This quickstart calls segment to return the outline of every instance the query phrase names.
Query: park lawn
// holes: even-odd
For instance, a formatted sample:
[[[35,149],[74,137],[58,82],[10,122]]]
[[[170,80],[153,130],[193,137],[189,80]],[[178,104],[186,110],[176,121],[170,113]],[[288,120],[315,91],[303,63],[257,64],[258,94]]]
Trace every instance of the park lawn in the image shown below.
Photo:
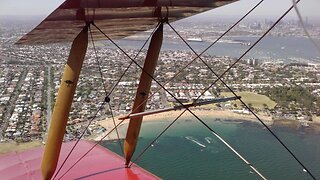
[[[34,141],[23,143],[19,143],[11,141],[12,142],[6,142],[0,143],[0,154],[3,154],[11,152],[22,151],[35,148],[35,147],[39,147],[43,145],[42,144],[41,141]]]
[[[258,94],[257,93],[242,91],[244,92],[236,92],[237,95],[243,97],[241,98],[247,105],[251,104],[253,108],[263,109],[265,104],[267,105],[269,109],[274,109],[277,103],[272,100],[268,97],[264,95]],[[234,95],[230,92],[221,92],[221,95],[225,97],[233,97]],[[236,103],[237,107],[241,107],[242,103],[238,100],[236,101],[232,101],[232,104]]]

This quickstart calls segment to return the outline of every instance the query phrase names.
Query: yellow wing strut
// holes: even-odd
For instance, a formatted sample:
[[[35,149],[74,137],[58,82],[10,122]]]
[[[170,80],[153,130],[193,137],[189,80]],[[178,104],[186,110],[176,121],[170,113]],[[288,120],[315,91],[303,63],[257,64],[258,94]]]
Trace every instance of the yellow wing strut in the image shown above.
[[[137,91],[133,107],[133,113],[144,112],[150,90],[152,79],[149,75],[153,76],[156,67],[159,54],[162,45],[163,35],[163,24],[160,25],[153,35],[151,40],[145,61],[142,74],[141,73],[139,85]],[[126,167],[130,163],[131,159],[136,147],[138,138],[143,117],[136,117],[134,118],[130,118],[129,126],[128,128],[124,145],[124,151],[126,162]]]
[[[61,146],[64,136],[69,113],[73,99],[83,62],[86,53],[88,42],[88,29],[86,26],[78,35],[74,40],[72,45],[66,66],[65,66],[63,75],[57,97],[52,116],[47,139],[44,153],[42,161],[41,168],[43,179],[51,179],[55,171],[59,157]]]

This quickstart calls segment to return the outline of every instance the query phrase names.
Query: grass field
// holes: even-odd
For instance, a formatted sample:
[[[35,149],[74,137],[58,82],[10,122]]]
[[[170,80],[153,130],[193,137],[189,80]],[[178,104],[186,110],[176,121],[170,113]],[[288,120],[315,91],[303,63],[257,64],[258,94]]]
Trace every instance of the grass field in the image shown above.
[[[247,105],[250,104],[255,108],[262,109],[264,108],[264,104],[268,106],[269,109],[274,109],[275,105],[276,107],[276,102],[275,102],[268,97],[267,96],[251,92],[247,92],[243,91],[245,92],[236,92],[237,94],[243,98],[241,98]],[[221,92],[221,95],[227,97],[231,97],[234,95],[230,92]],[[237,100],[238,101],[233,101],[232,104],[236,103],[238,107],[241,107],[242,103],[241,102]]]
[[[0,154],[3,154],[11,152],[20,151],[31,149],[36,147],[40,147],[42,145],[41,141],[30,141],[32,142],[20,143],[12,142],[8,142],[0,143]]]

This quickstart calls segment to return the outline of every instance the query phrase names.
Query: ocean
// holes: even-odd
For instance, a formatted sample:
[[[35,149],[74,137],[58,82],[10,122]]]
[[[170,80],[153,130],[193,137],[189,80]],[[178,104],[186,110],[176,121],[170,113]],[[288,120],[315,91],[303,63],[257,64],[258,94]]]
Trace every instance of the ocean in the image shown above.
[[[164,179],[246,179],[260,179],[254,172],[201,124],[193,119],[182,119],[177,122],[157,141],[150,148],[136,163],[147,170]],[[205,119],[205,121],[242,155],[262,173],[267,179],[293,179],[302,180],[311,178],[303,169],[275,139],[267,130],[257,123],[234,121],[219,121],[212,119]],[[320,54],[308,39],[299,37],[276,37],[268,36],[249,53],[244,58],[255,58],[268,61],[274,61],[281,60],[285,62],[299,61],[302,62],[320,62]],[[297,130],[292,128],[272,127],[273,130],[279,137],[316,177],[320,180],[320,134],[316,134],[301,130]],[[139,154],[161,131],[169,122],[147,122],[143,123],[138,146],[135,155]],[[250,46],[234,43],[230,43],[220,42],[206,52],[207,54],[218,56],[227,56],[238,58]],[[162,50],[166,51],[189,50],[187,46],[176,40],[172,41],[164,40]],[[135,40],[120,40],[116,42],[122,47],[126,49],[139,49],[144,42]],[[117,141],[105,141],[101,144],[122,156],[118,142]],[[211,42],[189,42],[192,47],[199,53],[208,46]],[[252,44],[258,37],[229,37],[225,39],[241,41]],[[105,48],[116,48],[112,45],[107,43]]]
[[[243,58],[255,58],[266,61],[272,61],[281,60],[285,62],[293,62],[291,61],[300,62],[320,62],[320,52],[314,46],[309,39],[301,37],[281,37],[267,36],[259,43]],[[250,46],[237,43],[229,43],[225,41],[223,42],[219,42],[210,48],[205,54],[215,56],[227,56],[235,58],[239,58]],[[176,50],[191,51],[181,40],[172,40],[164,39],[162,49],[164,51],[178,51]],[[144,42],[140,40],[119,40],[115,42],[121,47],[125,49],[140,49]],[[239,36],[241,37],[227,37],[221,40],[228,40],[253,44],[259,37]],[[209,46],[212,42],[202,41],[204,42],[187,42],[197,51],[195,52],[199,53]],[[109,42],[104,42],[105,46],[103,47],[110,48],[117,48]],[[317,43],[320,44],[320,40],[316,40]]]
[[[147,170],[164,179],[260,179],[255,173],[200,123],[193,119],[180,119],[162,136],[156,141],[136,163]],[[265,176],[269,179],[312,179],[303,169],[275,139],[269,132],[258,123],[235,121],[226,121],[209,119],[205,119],[205,122],[218,133]],[[290,128],[272,127],[273,130],[279,137],[316,177],[320,179],[320,134],[316,134]],[[158,122],[147,122],[143,123],[139,144],[135,153],[136,156],[164,129],[168,122],[156,121]],[[122,156],[122,154],[117,141],[105,141],[101,144]]]

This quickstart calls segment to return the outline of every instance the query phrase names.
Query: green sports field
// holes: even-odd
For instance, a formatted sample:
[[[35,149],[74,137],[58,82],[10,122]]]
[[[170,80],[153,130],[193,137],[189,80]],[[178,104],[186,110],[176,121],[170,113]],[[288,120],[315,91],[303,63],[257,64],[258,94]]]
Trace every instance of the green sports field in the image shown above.
[[[248,105],[250,104],[252,107],[260,109],[263,109],[265,105],[270,109],[274,109],[275,105],[276,107],[276,102],[275,102],[268,97],[267,96],[251,92],[247,92],[245,91],[243,92],[236,92],[236,94],[242,97],[241,99]],[[231,97],[234,95],[230,92],[221,92],[221,96],[227,97]],[[233,101],[232,104],[236,103],[237,107],[241,107],[242,103],[241,102],[237,100],[238,101]]]

